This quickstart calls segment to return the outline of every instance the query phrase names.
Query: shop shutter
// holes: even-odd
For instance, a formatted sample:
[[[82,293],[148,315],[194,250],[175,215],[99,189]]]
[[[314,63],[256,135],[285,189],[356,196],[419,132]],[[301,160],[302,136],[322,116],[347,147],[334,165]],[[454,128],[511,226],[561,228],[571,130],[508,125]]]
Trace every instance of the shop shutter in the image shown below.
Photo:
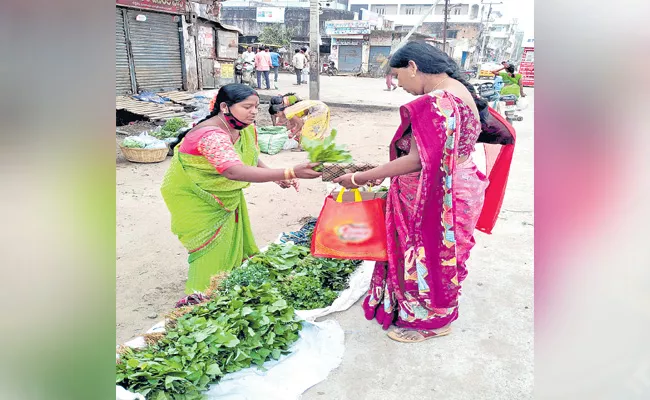
[[[127,10],[127,17],[128,26],[138,91],[161,91],[182,89],[183,83],[181,49],[179,25],[179,16],[167,14],[132,10]],[[136,21],[136,15],[146,15],[146,21]]]
[[[124,22],[123,9],[116,7],[115,39],[116,51],[115,57],[116,61],[116,95],[120,95],[132,93],[131,78],[129,66],[127,45]]]

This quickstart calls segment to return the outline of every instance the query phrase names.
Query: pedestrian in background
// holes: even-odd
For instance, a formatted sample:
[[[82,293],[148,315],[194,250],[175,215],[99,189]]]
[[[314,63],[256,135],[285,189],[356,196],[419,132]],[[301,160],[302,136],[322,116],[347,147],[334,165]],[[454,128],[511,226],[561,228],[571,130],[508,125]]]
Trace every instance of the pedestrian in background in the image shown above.
[[[393,81],[393,77],[392,68],[390,65],[390,62],[391,56],[388,56],[384,62],[385,64],[384,70],[384,74],[386,79],[386,83],[387,89],[384,90],[388,91],[396,90],[397,86]]]
[[[295,54],[293,58],[293,64],[294,70],[296,74],[297,79],[297,83],[294,85],[300,85],[302,82],[302,74],[305,67],[306,61],[304,53],[300,49],[296,49]]]
[[[270,85],[269,73],[272,64],[270,56],[268,52],[261,49],[263,48],[258,48],[258,52],[255,56],[255,66],[257,73],[257,87],[262,90],[261,83],[261,78],[263,74],[265,81],[267,90],[271,90]]]
[[[308,83],[308,78],[310,62],[310,58],[309,51],[308,47],[304,46],[302,47],[301,48],[301,52],[304,54],[305,58],[305,67],[302,72],[302,82],[304,83]]]
[[[274,51],[272,51],[268,54],[270,54],[272,64],[271,65],[271,69],[274,73],[274,89],[278,90],[277,89],[278,78],[278,74],[280,63],[280,54]],[[266,51],[268,52],[271,50],[267,46]]]

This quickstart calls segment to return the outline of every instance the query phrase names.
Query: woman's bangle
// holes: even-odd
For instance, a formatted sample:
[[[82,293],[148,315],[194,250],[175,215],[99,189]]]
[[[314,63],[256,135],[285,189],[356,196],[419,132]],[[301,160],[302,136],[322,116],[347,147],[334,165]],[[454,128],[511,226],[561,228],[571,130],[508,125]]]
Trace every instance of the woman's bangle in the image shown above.
[[[354,172],[356,173],[353,173],[351,177],[351,181],[354,185],[359,187],[360,186],[362,185],[357,184],[354,178],[355,178],[355,175],[359,172]]]
[[[292,166],[289,170],[289,173],[290,179],[296,179],[297,177],[296,175],[293,167]]]
[[[284,171],[284,176],[285,180],[289,180],[290,178],[290,169],[288,168],[287,167]]]

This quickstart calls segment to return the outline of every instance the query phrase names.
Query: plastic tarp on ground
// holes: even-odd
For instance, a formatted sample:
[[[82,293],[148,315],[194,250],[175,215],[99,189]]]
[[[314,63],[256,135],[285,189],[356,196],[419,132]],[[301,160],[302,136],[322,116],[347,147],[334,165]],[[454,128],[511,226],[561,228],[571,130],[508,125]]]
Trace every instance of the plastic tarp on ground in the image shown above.
[[[291,348],[291,353],[276,361],[270,361],[264,364],[265,371],[252,367],[225,376],[218,384],[212,385],[206,396],[206,400],[257,400],[262,398],[266,400],[296,400],[309,388],[326,379],[329,373],[340,365],[344,351],[344,333],[338,322],[333,320],[313,322],[318,318],[337,312],[347,310],[365,294],[369,286],[375,262],[364,261],[350,277],[349,285],[329,307],[315,310],[297,310],[296,314],[303,319],[303,328],[300,333],[300,337]],[[116,400],[145,400],[141,396],[127,391],[117,385]],[[145,346],[144,338],[140,337],[124,344],[136,348]],[[147,333],[164,332],[164,320],[150,329]]]

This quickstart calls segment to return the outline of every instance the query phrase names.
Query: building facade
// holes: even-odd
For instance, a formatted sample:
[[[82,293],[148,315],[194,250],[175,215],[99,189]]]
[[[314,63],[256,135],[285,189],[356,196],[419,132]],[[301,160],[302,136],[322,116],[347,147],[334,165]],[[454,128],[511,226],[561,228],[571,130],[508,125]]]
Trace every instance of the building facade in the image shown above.
[[[219,21],[219,2],[172,0],[163,2],[151,0],[116,0],[116,18],[115,33],[116,55],[116,95],[123,95],[139,93],[145,91],[155,92],[177,90],[192,90],[217,87],[234,81],[234,62],[237,57],[238,38],[239,32],[236,28],[222,25]]]

